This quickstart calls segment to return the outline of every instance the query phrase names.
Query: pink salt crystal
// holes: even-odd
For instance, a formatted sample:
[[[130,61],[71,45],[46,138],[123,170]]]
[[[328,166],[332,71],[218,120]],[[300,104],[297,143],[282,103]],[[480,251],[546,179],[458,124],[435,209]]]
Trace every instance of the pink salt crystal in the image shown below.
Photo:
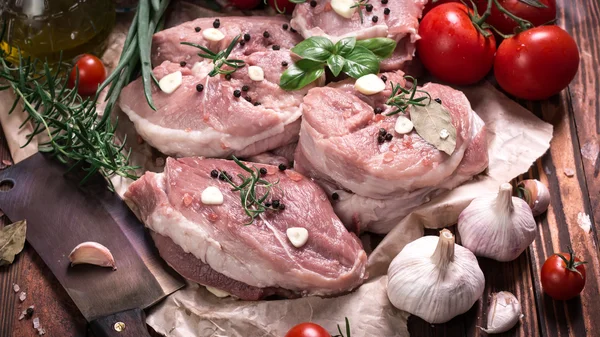
[[[388,163],[394,160],[395,154],[393,152],[389,152],[389,151],[385,153],[383,157],[383,161],[384,163]]]
[[[219,218],[219,216],[217,214],[213,213],[209,213],[207,217],[208,217],[208,220],[212,222],[216,222]]]
[[[293,181],[299,181],[303,179],[303,176],[297,172],[292,170],[285,170],[285,174]]]
[[[187,193],[185,193],[183,197],[183,202],[186,207],[191,205],[193,198]]]

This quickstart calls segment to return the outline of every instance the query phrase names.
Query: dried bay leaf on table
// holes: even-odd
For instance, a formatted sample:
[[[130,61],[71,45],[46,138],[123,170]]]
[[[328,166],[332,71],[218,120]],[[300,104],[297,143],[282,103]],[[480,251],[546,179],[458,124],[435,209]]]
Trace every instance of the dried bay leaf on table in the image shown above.
[[[26,220],[22,220],[3,227],[0,231],[0,266],[11,264],[14,260],[15,256],[23,250],[26,237]]]
[[[412,105],[410,111],[410,118],[418,135],[441,151],[451,155],[454,151],[456,147],[456,129],[452,124],[452,119],[449,111],[439,103],[432,101],[426,106]],[[441,135],[444,129],[447,133],[447,137]]]

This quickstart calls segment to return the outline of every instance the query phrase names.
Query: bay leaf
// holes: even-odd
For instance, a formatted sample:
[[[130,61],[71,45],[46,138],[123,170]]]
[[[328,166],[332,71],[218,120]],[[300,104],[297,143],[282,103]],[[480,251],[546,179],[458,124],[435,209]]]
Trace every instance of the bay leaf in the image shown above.
[[[3,227],[0,231],[0,266],[11,264],[14,260],[15,256],[23,250],[26,237],[26,220],[22,220]]]
[[[449,111],[440,104],[434,101],[430,101],[428,105],[424,106],[412,105],[410,109],[410,118],[418,135],[441,151],[451,155],[454,151],[456,147],[456,129],[452,124],[452,119]],[[447,137],[444,136],[447,131]]]

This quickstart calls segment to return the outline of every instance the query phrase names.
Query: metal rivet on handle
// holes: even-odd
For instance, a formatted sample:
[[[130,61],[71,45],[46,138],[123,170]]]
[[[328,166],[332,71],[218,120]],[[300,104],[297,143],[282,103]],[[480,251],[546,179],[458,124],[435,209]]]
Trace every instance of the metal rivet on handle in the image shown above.
[[[120,332],[124,331],[125,329],[125,323],[121,322],[116,322],[113,327],[115,331]]]

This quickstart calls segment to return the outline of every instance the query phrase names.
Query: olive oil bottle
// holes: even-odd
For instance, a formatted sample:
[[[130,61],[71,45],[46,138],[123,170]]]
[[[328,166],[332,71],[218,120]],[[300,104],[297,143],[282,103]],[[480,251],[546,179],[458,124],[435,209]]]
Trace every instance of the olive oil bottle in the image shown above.
[[[18,61],[20,49],[21,57],[31,57],[46,60],[50,63],[57,62],[60,58],[62,51],[62,59],[67,61],[82,53],[93,53],[98,54],[105,48],[107,39],[115,24],[115,9],[113,0],[0,0],[0,9],[1,19],[4,30],[0,46],[7,55],[8,61]]]

